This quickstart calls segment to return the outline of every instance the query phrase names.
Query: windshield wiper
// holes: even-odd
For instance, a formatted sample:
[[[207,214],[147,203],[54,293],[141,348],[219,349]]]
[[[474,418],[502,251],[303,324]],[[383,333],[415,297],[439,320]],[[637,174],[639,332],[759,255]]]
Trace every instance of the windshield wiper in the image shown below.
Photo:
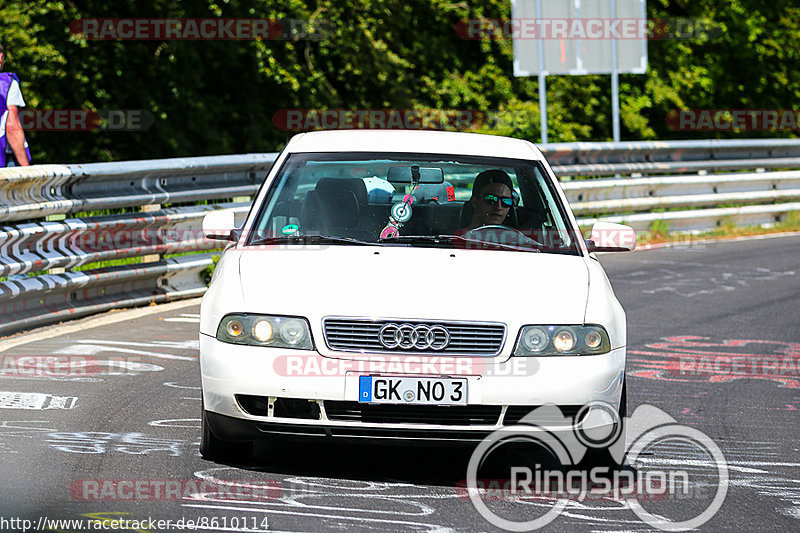
[[[306,235],[297,235],[277,236],[262,238],[250,243],[251,246],[256,245],[296,244],[306,245],[325,244],[360,245],[378,245],[379,243],[373,242],[369,242],[347,237],[341,237],[313,234]]]
[[[419,243],[426,244],[452,244],[452,235],[440,235],[436,236],[428,235],[398,235],[396,236],[382,239],[378,242],[385,244],[397,243],[410,244],[415,244]]]
[[[380,240],[381,243],[425,244],[452,245],[456,242],[464,243],[465,248],[467,244],[481,247],[498,248],[506,250],[523,251],[529,252],[534,251],[540,252],[541,244],[532,240],[528,243],[517,245],[509,243],[504,243],[467,238],[462,235],[441,234],[436,236],[424,235],[401,235]]]
[[[485,240],[469,238],[462,235],[449,235],[441,237],[449,237],[453,240],[459,240],[470,245],[479,245],[479,247],[494,248],[498,248],[503,250],[507,250],[531,252],[541,252],[542,245],[534,240],[530,240],[530,243],[518,244],[505,243],[489,240]]]

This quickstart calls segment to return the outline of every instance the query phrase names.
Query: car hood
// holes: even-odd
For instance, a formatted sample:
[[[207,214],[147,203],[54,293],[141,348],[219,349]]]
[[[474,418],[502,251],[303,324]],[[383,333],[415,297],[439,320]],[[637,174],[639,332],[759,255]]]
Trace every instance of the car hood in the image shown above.
[[[244,312],[306,316],[315,330],[324,316],[371,317],[413,319],[502,322],[511,326],[525,323],[556,324],[583,323],[588,292],[588,271],[582,257],[554,254],[489,250],[464,250],[383,246],[293,246],[280,249],[243,249],[240,257],[239,266]]]

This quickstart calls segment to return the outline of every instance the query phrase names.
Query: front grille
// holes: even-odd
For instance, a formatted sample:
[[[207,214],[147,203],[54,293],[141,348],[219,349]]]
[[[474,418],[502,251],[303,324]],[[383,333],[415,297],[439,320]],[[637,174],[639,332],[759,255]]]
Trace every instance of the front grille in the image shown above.
[[[503,346],[506,330],[505,325],[500,323],[454,323],[438,321],[415,321],[324,318],[323,327],[326,343],[330,349],[337,351],[399,353],[414,353],[487,356],[499,354]],[[381,344],[379,331],[388,323],[435,326],[442,326],[449,332],[450,338],[449,344],[442,350],[397,347],[390,350]],[[436,343],[443,338],[436,334]]]
[[[384,404],[363,404],[358,402],[325,400],[324,405],[329,420],[356,422],[394,424],[400,423],[449,425],[456,426],[485,425],[495,425],[498,421],[502,406],[485,405],[447,406],[425,405],[421,406]]]
[[[560,416],[557,411],[539,411],[535,416],[534,420],[527,421],[524,423],[546,426],[573,425],[575,422],[574,418],[581,408],[581,406],[558,406],[561,412]],[[534,411],[542,407],[541,405],[515,405],[508,407],[503,421],[503,425],[513,425],[518,423],[524,417]]]

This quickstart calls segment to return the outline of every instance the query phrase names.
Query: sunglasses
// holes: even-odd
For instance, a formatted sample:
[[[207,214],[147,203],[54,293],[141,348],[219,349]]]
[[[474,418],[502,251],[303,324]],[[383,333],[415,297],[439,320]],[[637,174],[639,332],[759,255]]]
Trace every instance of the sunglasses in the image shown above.
[[[482,198],[487,205],[492,206],[499,202],[503,208],[508,208],[513,207],[514,203],[513,197],[503,197],[491,194],[487,194]]]

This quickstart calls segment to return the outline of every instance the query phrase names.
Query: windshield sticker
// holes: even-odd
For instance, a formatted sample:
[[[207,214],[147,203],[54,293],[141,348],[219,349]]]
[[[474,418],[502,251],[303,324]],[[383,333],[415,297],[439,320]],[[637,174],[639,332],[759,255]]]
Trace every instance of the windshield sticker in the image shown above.
[[[296,224],[288,224],[281,229],[281,233],[285,235],[290,235],[295,233],[299,230],[299,226]]]

